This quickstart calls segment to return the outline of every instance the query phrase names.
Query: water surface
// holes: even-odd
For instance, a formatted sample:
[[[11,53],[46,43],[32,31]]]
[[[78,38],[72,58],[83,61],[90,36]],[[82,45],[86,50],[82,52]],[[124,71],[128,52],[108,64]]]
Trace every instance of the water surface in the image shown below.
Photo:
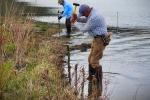
[[[150,94],[149,96],[150,90],[150,59],[150,30],[131,30],[133,31],[126,32],[114,33],[113,36],[112,40],[109,46],[105,49],[103,59],[99,62],[103,65],[104,78],[106,78],[102,81],[108,81],[109,83],[107,86],[107,93],[103,94],[105,95],[107,94],[109,95],[111,100],[149,100],[150,98]],[[90,50],[90,49],[86,52],[80,52],[80,50],[76,50],[71,52],[71,59],[72,73],[74,73],[74,67],[77,62],[80,67],[78,72],[80,73],[81,70],[84,66],[86,73],[86,77],[88,74],[88,65],[87,61]],[[82,35],[84,34],[79,32],[77,36],[73,36],[70,42],[72,46],[73,45],[84,43],[90,43],[92,39],[86,34]],[[85,84],[86,85],[84,90],[86,95],[87,95],[88,81],[86,81]],[[82,82],[80,79],[79,83],[81,84]],[[106,86],[107,85],[104,85],[104,89]],[[82,75],[78,76],[81,77],[81,76]],[[81,34],[80,36],[78,35]],[[106,91],[105,89],[103,90]]]
[[[82,4],[87,4],[96,9],[101,13],[103,14],[106,19],[108,25],[113,26],[117,26],[117,11],[118,13],[118,23],[120,27],[150,27],[150,5],[150,0],[93,0],[67,0],[73,3],[74,2],[76,2]],[[29,2],[34,6],[54,7],[60,7],[62,6],[58,5],[57,0],[22,0],[17,0],[20,1],[24,1]],[[58,22],[57,19],[58,18],[52,18],[52,20],[50,16],[46,16],[48,17],[42,17],[42,20],[41,19],[41,18],[35,20],[37,20],[43,21],[50,22],[51,22],[55,20],[56,24]],[[63,22],[65,21],[60,21]]]

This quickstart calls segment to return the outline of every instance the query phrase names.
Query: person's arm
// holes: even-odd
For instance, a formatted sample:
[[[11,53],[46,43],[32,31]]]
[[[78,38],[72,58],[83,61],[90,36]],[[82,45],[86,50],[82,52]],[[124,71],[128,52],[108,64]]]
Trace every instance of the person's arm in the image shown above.
[[[75,23],[76,21],[81,23],[85,23],[86,24],[82,26],[78,24],[75,24],[75,25],[80,31],[84,32],[88,32],[92,30],[93,27],[94,29],[94,23],[96,22],[93,22],[94,20],[86,18],[87,17],[84,18],[83,16],[83,18],[79,16],[81,15],[76,16],[78,15],[75,14],[72,19],[72,22]]]
[[[73,14],[72,17],[71,22],[74,24],[77,20],[77,22],[86,23],[87,22],[87,18],[85,17],[81,17],[79,14],[77,17],[77,14]]]
[[[80,26],[76,24],[75,26],[81,31],[83,32],[87,32],[92,31],[90,30],[94,27],[93,26],[91,22],[91,20],[87,20],[85,24],[82,26],[80,24]]]
[[[87,21],[83,27],[84,28],[80,28],[80,31],[85,32],[89,32],[91,30],[92,26],[91,21]]]
[[[79,17],[77,18],[77,22],[86,23],[87,22],[87,18],[83,17],[85,18],[81,17],[83,18]]]
[[[78,17],[76,14],[77,18],[76,17],[77,21],[77,22],[86,23],[87,22],[87,18],[82,16],[79,14],[78,13]]]
[[[64,6],[64,12],[60,15],[63,17],[67,15],[69,10],[69,6]]]
[[[68,6],[64,6],[64,11],[62,11],[62,13],[58,16],[58,20],[59,20],[64,17],[68,14],[69,8]]]

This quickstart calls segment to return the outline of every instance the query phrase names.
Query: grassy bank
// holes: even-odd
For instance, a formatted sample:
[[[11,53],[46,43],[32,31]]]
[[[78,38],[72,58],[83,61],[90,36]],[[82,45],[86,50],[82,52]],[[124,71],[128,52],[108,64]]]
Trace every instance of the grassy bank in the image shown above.
[[[68,82],[64,78],[62,73],[63,69],[62,66],[63,60],[64,55],[65,57],[66,49],[64,46],[67,40],[62,38],[52,37],[53,34],[58,32],[59,30],[57,29],[58,25],[54,24],[49,25],[45,23],[34,22],[28,18],[32,16],[23,16],[20,13],[16,14],[18,8],[14,11],[5,9],[2,16],[0,16],[0,100],[56,100],[75,100],[76,98],[72,91],[73,91],[68,84]],[[9,3],[12,7],[13,3]]]
[[[0,98],[3,100],[12,100],[12,96],[14,100],[39,99],[44,100],[42,99],[57,100],[63,100],[67,99],[69,100],[73,100],[76,98],[75,97],[71,89],[67,84],[66,79],[63,79],[62,69],[63,58],[65,54],[66,49],[63,44],[65,44],[66,40],[53,37],[52,38],[52,34],[58,32],[57,27],[55,30],[56,25],[51,25],[49,29],[46,24],[34,23],[31,20],[29,25],[29,23],[24,24],[24,21],[28,22],[24,20],[22,20],[20,18],[21,22],[19,25],[16,25],[17,21],[13,26],[15,27],[9,27],[8,23],[3,24],[1,27],[1,55],[0,60],[1,58],[0,67]],[[28,27],[26,30],[25,31],[23,27]],[[10,31],[14,29],[15,31]],[[12,20],[15,21],[15,19]],[[21,31],[16,31],[19,30]]]

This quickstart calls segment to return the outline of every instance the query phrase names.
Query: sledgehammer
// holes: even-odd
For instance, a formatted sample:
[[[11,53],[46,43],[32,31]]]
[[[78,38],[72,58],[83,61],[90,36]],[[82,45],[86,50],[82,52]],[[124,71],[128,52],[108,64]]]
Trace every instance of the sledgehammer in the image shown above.
[[[73,3],[74,6],[74,10],[72,16],[72,17],[71,21],[74,25],[75,21],[74,19],[76,15],[76,10],[77,6],[79,6],[81,5],[77,3]]]
[[[73,14],[76,14],[76,10],[77,6],[79,6],[81,5],[77,3],[73,3],[74,7],[74,11]]]

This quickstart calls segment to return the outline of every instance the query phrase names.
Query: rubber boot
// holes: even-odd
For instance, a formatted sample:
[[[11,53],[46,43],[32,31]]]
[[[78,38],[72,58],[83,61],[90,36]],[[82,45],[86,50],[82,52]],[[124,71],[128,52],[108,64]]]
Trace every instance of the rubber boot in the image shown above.
[[[102,66],[100,66],[96,68],[96,72],[97,86],[97,96],[101,96],[102,94],[102,79],[103,77]]]
[[[90,64],[89,65],[89,76],[87,78],[88,82],[89,80],[88,89],[88,96],[90,97],[92,93],[92,80],[94,75],[95,77],[95,68],[94,70]]]
[[[92,67],[89,63],[89,77],[88,75],[87,80],[92,81],[93,76],[95,76],[96,72],[97,71],[93,68]]]

